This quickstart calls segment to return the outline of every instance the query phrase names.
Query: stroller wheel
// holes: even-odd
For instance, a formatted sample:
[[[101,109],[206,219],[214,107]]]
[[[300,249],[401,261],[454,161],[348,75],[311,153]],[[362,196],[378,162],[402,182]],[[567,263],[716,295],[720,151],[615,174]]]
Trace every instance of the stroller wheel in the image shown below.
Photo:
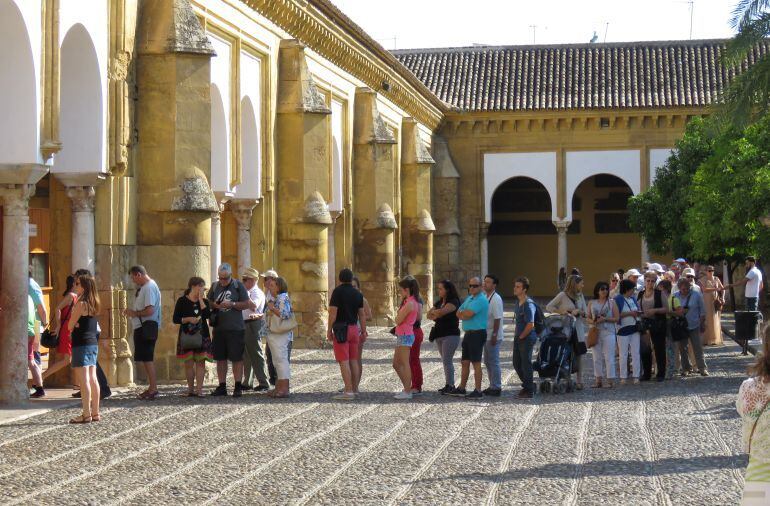
[[[565,380],[561,380],[555,390],[558,390],[558,393],[563,394],[569,391],[569,382]]]
[[[542,383],[541,384],[541,392],[544,393],[550,393],[552,389],[552,385],[550,381],[547,380]]]

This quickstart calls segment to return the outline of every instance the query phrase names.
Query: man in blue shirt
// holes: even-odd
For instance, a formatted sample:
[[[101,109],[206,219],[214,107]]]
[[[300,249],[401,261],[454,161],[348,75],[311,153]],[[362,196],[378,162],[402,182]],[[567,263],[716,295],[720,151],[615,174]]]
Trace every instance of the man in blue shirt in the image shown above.
[[[676,311],[679,315],[684,315],[688,323],[689,338],[678,342],[682,359],[682,376],[686,376],[691,367],[688,350],[688,340],[692,345],[697,365],[701,376],[709,376],[705,361],[701,334],[705,329],[706,312],[703,297],[700,293],[692,289],[690,282],[685,278],[680,278],[677,284],[679,291],[673,296],[679,301],[680,306]]]
[[[513,366],[522,383],[522,388],[517,397],[521,399],[529,399],[533,397],[535,388],[533,379],[532,358],[532,351],[537,338],[535,326],[537,312],[535,302],[528,297],[529,281],[525,276],[516,279],[514,286],[514,294],[516,298],[514,307],[515,321],[515,334],[513,352]]]
[[[478,276],[470,279],[468,287],[469,295],[461,305],[457,312],[457,317],[461,320],[464,333],[462,344],[462,361],[461,384],[449,395],[462,396],[469,398],[481,398],[482,372],[481,363],[485,341],[487,337],[486,332],[489,302],[481,289],[481,280]],[[471,393],[466,393],[466,385],[469,377],[471,364],[473,365],[475,389]]]

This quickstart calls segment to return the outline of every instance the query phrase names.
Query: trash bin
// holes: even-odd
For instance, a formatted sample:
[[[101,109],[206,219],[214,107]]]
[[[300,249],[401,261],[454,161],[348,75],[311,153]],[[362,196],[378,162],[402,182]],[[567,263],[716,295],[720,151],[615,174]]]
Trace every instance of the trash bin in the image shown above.
[[[735,340],[744,347],[744,355],[747,350],[748,342],[751,340],[758,339],[760,325],[763,319],[761,312],[757,311],[735,311]]]

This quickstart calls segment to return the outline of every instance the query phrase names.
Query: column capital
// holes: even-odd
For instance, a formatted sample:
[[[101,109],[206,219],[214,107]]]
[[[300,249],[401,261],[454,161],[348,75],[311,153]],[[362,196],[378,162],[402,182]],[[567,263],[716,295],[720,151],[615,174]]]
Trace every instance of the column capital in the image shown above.
[[[251,221],[253,210],[257,204],[257,200],[232,200],[229,204],[232,213],[237,222],[239,230],[250,230],[251,226]]]
[[[561,219],[557,220],[553,220],[552,222],[557,229],[557,232],[561,233],[565,233],[572,222],[571,220],[564,219]]]
[[[29,199],[34,195],[35,189],[35,184],[7,184],[5,185],[0,185],[0,203],[2,203],[4,216],[28,216],[29,204]]]
[[[66,194],[72,201],[72,208],[73,212],[93,212],[95,207],[95,188],[92,186],[70,186],[65,189]]]

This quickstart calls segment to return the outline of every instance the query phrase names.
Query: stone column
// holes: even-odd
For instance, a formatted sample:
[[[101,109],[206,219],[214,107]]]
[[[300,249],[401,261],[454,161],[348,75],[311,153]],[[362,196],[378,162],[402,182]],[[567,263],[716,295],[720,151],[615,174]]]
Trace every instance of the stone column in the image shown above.
[[[488,239],[488,234],[490,223],[482,222],[479,225],[480,253],[480,265],[481,271],[478,275],[483,279],[489,272],[489,262]]]
[[[451,157],[446,140],[438,135],[434,135],[432,144],[435,167],[433,171],[432,194],[432,200],[436,229],[434,236],[434,266],[435,276],[441,279],[449,279],[456,283],[461,282],[460,264],[459,189],[460,176]]]
[[[402,123],[401,189],[402,227],[402,259],[403,271],[415,277],[420,285],[422,294],[426,301],[432,300],[433,286],[433,235],[435,228],[430,212],[431,206],[431,171],[434,161],[421,138],[417,121],[411,118],[403,118]]]
[[[353,163],[354,196],[353,219],[354,251],[354,268],[360,279],[363,291],[371,306],[375,325],[390,325],[394,314],[393,302],[395,293],[394,281],[395,263],[394,231],[398,227],[393,210],[395,202],[394,180],[395,176],[394,146],[396,141],[380,116],[377,107],[377,93],[368,88],[357,88],[355,96],[354,108]]]
[[[27,365],[27,329],[29,240],[28,236],[29,220],[28,210],[30,197],[34,194],[35,185],[27,184],[0,186],[0,202],[2,206],[3,229],[2,274],[3,289],[0,293],[0,377],[0,403],[10,404],[26,401],[29,395],[27,385],[28,370]]]
[[[72,273],[80,269],[87,269],[91,272],[95,273],[95,236],[94,225],[95,191],[94,186],[75,186],[66,188],[66,194],[72,201]]]
[[[238,229],[237,241],[238,261],[237,269],[238,276],[247,267],[252,267],[251,256],[251,225],[253,210],[257,204],[257,200],[235,200],[230,202],[230,207],[237,223]]]
[[[221,262],[221,211],[211,212],[211,235],[210,258],[210,283],[213,283],[217,278],[218,274],[217,270]]]
[[[278,258],[278,273],[287,280],[299,326],[295,339],[295,346],[321,346],[325,340],[327,320],[328,280],[328,228],[332,222],[326,202],[330,199],[331,158],[329,154],[331,134],[328,118],[331,113],[308,71],[304,46],[296,40],[283,40],[280,46],[278,64],[278,99],[276,125],[277,150],[276,155]]]
[[[189,0],[157,0],[141,3],[141,15],[138,28],[136,76],[137,90],[136,118],[139,138],[135,160],[136,198],[138,211],[136,261],[146,267],[161,289],[163,318],[156,347],[155,361],[159,380],[184,378],[183,366],[175,355],[178,327],[171,322],[175,299],[186,287],[190,276],[205,277],[210,271],[211,213],[219,211],[216,198],[210,186],[211,143],[210,60],[215,53]]]
[[[568,228],[571,224],[571,220],[554,220],[553,223],[557,230],[558,237],[557,242],[558,253],[557,254],[557,272],[562,268],[567,269],[568,256],[567,243],[567,234]]]

